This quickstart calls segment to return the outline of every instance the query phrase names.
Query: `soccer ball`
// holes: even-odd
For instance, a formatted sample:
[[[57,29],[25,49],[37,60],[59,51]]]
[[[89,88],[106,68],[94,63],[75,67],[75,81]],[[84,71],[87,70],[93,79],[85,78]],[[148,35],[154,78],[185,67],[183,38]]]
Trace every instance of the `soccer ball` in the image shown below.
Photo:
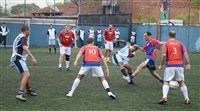
[[[177,81],[170,81],[169,83],[169,87],[175,89],[175,88],[179,88],[179,85]]]

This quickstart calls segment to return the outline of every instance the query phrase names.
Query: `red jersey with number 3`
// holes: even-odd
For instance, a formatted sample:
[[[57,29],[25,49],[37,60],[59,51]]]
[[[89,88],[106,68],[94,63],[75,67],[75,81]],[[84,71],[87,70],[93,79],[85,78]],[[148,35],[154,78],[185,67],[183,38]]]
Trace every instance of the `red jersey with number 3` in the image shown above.
[[[115,35],[115,33],[114,29],[107,28],[104,32],[105,39],[110,42],[111,42]]]
[[[80,50],[83,55],[84,55],[83,62],[83,66],[100,66],[100,57],[104,56],[103,55],[102,51],[96,46],[92,44],[88,44],[88,45],[83,46]]]
[[[183,67],[183,57],[184,53],[188,52],[187,51],[186,48],[183,43],[182,43],[179,41],[175,39],[169,39],[163,46],[163,54],[166,54],[166,66],[169,67]]]
[[[73,38],[74,40],[74,33],[72,31],[66,32],[66,30],[62,30],[59,34],[58,36],[62,45],[66,47],[70,47],[70,45],[72,41]]]

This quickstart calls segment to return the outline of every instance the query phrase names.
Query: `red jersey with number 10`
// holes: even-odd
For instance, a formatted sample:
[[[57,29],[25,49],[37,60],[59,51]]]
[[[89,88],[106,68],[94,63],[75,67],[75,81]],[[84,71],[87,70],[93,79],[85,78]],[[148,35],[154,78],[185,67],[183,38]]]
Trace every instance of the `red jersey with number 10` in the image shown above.
[[[187,52],[185,47],[184,44],[179,41],[175,39],[169,39],[163,46],[163,54],[166,54],[166,66],[169,67],[183,67],[183,57],[184,53],[186,53]]]
[[[100,66],[100,57],[104,56],[103,55],[101,50],[96,46],[92,44],[90,44],[83,46],[80,50],[80,52],[84,55],[83,62],[83,66]]]

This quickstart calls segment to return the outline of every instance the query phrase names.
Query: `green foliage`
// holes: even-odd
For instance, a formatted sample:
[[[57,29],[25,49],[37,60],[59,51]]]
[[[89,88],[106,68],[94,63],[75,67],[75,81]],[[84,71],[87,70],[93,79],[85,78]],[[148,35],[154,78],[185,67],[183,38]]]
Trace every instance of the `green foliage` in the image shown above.
[[[147,21],[146,17],[142,14],[139,14],[138,17],[139,23],[146,23]]]
[[[157,21],[156,16],[151,16],[148,18],[150,23],[156,23]]]
[[[24,4],[17,4],[19,5],[12,6],[11,9],[11,13],[15,15],[18,14],[24,13]],[[34,3],[32,4],[26,4],[26,12],[30,12],[35,10],[39,10],[40,8],[40,7],[34,4]]]
[[[192,19],[194,15],[191,13],[189,14],[181,14],[176,16],[175,19],[182,20],[183,20],[183,23],[186,24],[190,24],[192,21]]]
[[[200,0],[190,0],[190,4],[193,6],[198,8],[199,10],[200,8]]]

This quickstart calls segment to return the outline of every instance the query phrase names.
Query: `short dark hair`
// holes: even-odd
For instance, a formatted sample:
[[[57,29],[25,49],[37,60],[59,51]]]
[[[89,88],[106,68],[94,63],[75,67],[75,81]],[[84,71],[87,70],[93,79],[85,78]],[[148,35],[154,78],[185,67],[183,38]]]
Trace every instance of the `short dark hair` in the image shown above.
[[[88,38],[87,43],[90,44],[94,42],[94,39],[92,38]]]
[[[168,37],[175,38],[176,36],[176,35],[175,31],[170,31],[168,35],[170,36]]]
[[[50,26],[53,26],[53,24],[50,24]]]
[[[151,32],[147,31],[148,32],[144,32],[149,36],[153,35],[151,33]]]
[[[6,22],[2,22],[2,24],[6,24]]]
[[[23,32],[26,32],[24,31],[29,30],[29,26],[25,25],[21,28],[22,33]]]

